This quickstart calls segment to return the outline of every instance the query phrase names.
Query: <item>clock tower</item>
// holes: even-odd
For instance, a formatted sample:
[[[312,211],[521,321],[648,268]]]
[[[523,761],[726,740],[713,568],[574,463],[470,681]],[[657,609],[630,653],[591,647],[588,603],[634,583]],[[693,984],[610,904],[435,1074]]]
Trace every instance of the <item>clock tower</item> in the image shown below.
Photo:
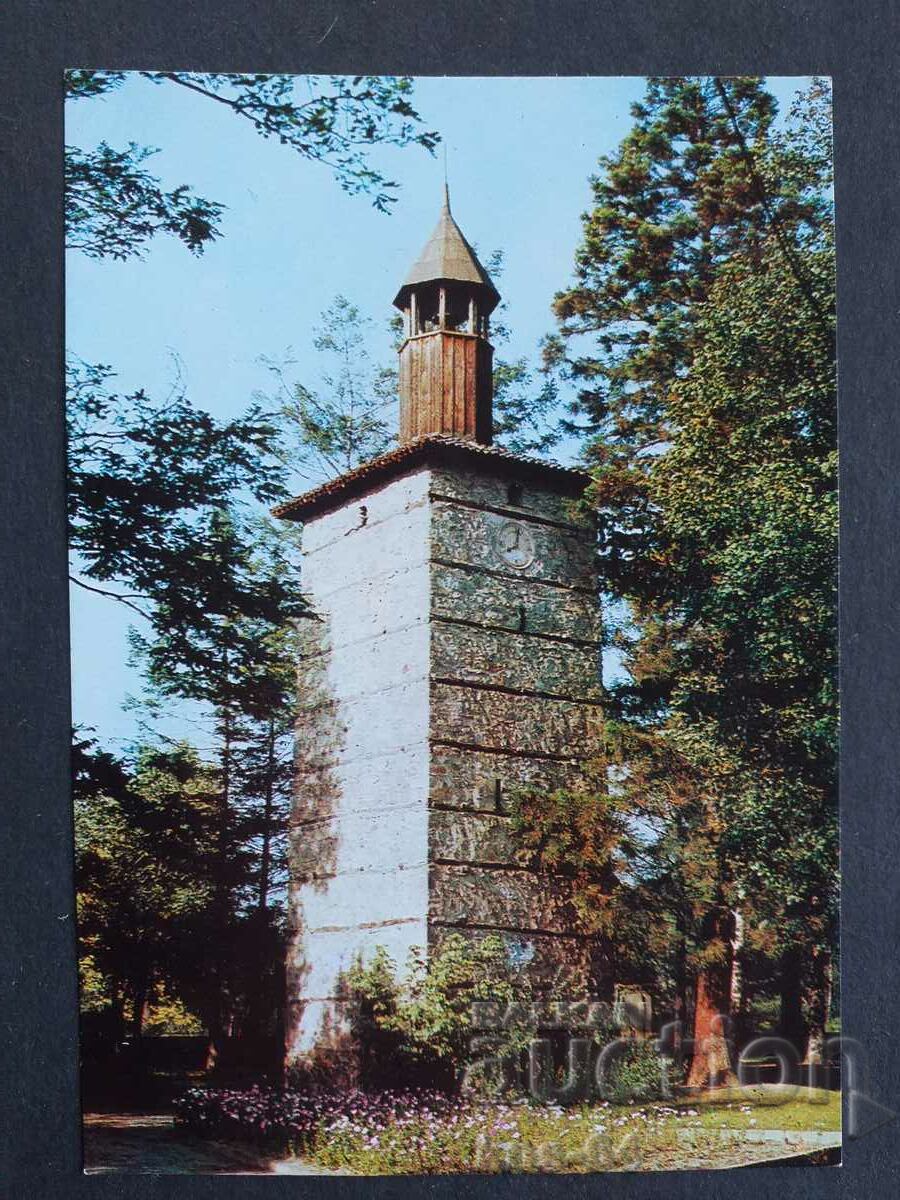
[[[279,507],[277,516],[304,524],[304,590],[317,619],[303,622],[291,859],[287,1063],[303,1063],[315,1054],[340,1053],[347,1035],[342,1008],[346,971],[382,946],[402,969],[413,946],[428,952],[453,930],[473,939],[498,932],[507,944],[511,967],[526,965],[536,983],[565,975],[582,998],[592,984],[591,941],[573,925],[564,881],[518,864],[508,800],[519,785],[548,791],[577,784],[585,764],[601,751],[598,584],[593,520],[576,504],[590,480],[587,474],[492,447],[490,317],[500,296],[453,218],[447,196],[436,228],[394,299],[406,322],[400,356],[400,436],[397,448]]]

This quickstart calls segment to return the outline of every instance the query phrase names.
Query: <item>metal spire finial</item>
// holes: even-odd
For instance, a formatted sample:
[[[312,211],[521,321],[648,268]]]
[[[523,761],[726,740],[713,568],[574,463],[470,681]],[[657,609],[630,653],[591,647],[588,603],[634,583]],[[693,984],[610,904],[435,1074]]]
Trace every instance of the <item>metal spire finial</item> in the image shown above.
[[[443,144],[444,156],[444,207],[448,213],[450,211],[449,185],[448,182],[448,164],[447,145],[445,141]]]

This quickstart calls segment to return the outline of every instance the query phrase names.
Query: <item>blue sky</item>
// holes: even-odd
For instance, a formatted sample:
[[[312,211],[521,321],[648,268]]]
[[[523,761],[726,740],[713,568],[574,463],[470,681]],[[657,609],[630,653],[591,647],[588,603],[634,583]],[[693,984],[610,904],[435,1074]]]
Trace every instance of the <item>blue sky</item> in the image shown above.
[[[146,165],[170,188],[187,182],[200,194],[225,204],[221,238],[197,259],[172,237],[152,241],[144,259],[120,263],[68,255],[66,294],[67,349],[87,361],[108,363],[117,373],[116,388],[162,396],[172,387],[176,363],[192,403],[222,416],[241,412],[257,392],[272,386],[262,358],[294,358],[293,375],[314,387],[318,370],[310,336],[321,311],[342,292],[375,321],[371,352],[388,362],[392,353],[386,326],[392,296],[438,217],[443,179],[443,154],[432,157],[417,147],[375,149],[373,161],[402,186],[390,216],[375,211],[365,196],[346,196],[326,167],[309,162],[274,141],[263,139],[224,107],[171,84],[156,85],[135,76],[113,94],[68,105],[66,141],[86,148],[105,140],[117,148],[131,141],[161,149]],[[553,294],[568,283],[597,158],[614,150],[631,126],[629,105],[644,92],[640,78],[487,78],[433,77],[417,79],[413,100],[427,128],[438,129],[446,145],[454,216],[484,257],[497,248],[506,254],[501,285],[512,335],[503,355],[535,357],[541,337],[554,327],[550,309]],[[139,677],[126,665],[129,613],[118,605],[75,589],[72,602],[73,720],[96,727],[103,740],[115,744],[133,740],[134,716],[121,708],[127,694],[139,692]],[[806,79],[769,79],[783,113]]]

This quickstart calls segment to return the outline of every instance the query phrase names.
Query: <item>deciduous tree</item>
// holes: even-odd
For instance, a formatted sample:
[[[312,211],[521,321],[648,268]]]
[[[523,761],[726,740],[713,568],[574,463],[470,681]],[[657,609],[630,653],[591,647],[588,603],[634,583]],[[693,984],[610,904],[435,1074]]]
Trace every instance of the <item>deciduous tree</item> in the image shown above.
[[[154,401],[142,390],[126,395],[109,389],[113,371],[107,366],[86,364],[74,358],[69,361],[67,405],[69,536],[74,584],[124,602],[144,615],[161,595],[177,585],[179,572],[186,571],[188,580],[202,575],[206,547],[201,532],[210,515],[229,503],[270,503],[286,495],[276,422],[255,405],[239,418],[223,422],[192,406],[178,384],[164,401]]]
[[[141,77],[161,85],[179,87],[218,104],[250,124],[262,137],[272,137],[305,159],[328,166],[345,192],[370,194],[375,207],[386,212],[395,201],[398,184],[388,178],[370,161],[369,150],[376,144],[403,146],[416,144],[432,152],[440,136],[421,128],[421,119],[411,103],[412,83],[410,77],[169,72],[137,72]],[[219,234],[224,205],[196,194],[184,183],[169,191],[143,165],[157,150],[131,142],[123,150],[102,142],[94,149],[66,146],[66,209],[67,245],[94,258],[126,259],[143,255],[150,240],[160,233],[178,237],[194,253],[201,253]],[[117,90],[126,83],[129,73],[118,71],[71,70],[65,74],[67,100],[84,101]]]
[[[161,984],[184,994],[198,971],[210,897],[210,871],[213,849],[214,779],[193,748],[183,742],[168,748],[139,746],[129,758],[119,758],[99,749],[94,739],[78,736],[73,749],[77,907],[81,977],[94,976],[94,1003],[101,1002],[112,1012],[119,1037],[123,1035],[126,1012],[130,1015],[130,1034],[140,1036],[147,1004]]]

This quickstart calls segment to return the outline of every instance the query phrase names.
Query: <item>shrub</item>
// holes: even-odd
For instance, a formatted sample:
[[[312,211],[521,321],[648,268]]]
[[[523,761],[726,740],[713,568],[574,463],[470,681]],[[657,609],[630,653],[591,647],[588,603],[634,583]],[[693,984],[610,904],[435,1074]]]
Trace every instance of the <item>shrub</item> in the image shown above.
[[[347,983],[352,999],[354,1033],[358,1039],[367,1085],[428,1082],[450,1089],[458,1085],[472,1054],[473,1006],[478,1001],[495,1001],[505,1006],[521,992],[521,984],[510,970],[505,942],[495,934],[474,942],[452,933],[427,958],[418,947],[411,952],[403,982],[398,984],[395,964],[381,947],[367,966],[358,965],[349,972]]]
[[[664,1083],[670,1062],[658,1052],[654,1041],[635,1038],[620,1042],[604,1073],[603,1098],[614,1104],[642,1103],[663,1098],[669,1093]]]
[[[350,1013],[350,1041],[360,1070],[351,1082],[372,1089],[438,1087],[451,1092],[464,1082],[466,1091],[497,1098],[526,1092],[529,1071],[528,1045],[537,1037],[549,1048],[548,1081],[552,1094],[563,1095],[559,1085],[567,1078],[570,1038],[592,1036],[598,1049],[619,1035],[619,1025],[609,1009],[605,1021],[592,1004],[589,1025],[578,1025],[579,1017],[573,1013],[574,1025],[558,1015],[567,1009],[565,978],[560,978],[538,999],[526,969],[511,969],[507,944],[498,934],[474,941],[453,933],[427,957],[417,948],[411,952],[404,979],[399,982],[394,962],[383,948],[378,948],[367,964],[357,963],[342,982]],[[661,1094],[660,1063],[636,1044],[612,1068],[611,1075],[623,1095],[647,1096]],[[290,1078],[291,1086],[327,1088],[336,1086],[335,1068],[329,1061],[321,1070]],[[476,1020],[475,1010],[478,1005],[492,1013],[491,1020]],[[648,1085],[654,1062],[656,1068],[655,1091]],[[648,1076],[642,1083],[634,1073],[642,1071]],[[561,995],[562,1008],[554,1000],[554,991]]]

